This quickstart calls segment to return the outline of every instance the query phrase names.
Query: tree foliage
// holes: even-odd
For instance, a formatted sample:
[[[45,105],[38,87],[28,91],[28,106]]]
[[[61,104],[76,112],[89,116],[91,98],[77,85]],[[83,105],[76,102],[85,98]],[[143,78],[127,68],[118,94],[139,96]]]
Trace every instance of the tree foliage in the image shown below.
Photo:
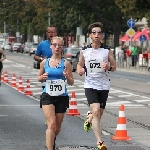
[[[66,0],[11,0],[0,0],[0,9],[1,7],[0,18],[1,22],[0,29],[3,33],[3,22],[6,21],[7,27],[7,32],[11,32],[14,35],[16,31],[20,31],[22,35],[23,34],[34,34],[43,35],[45,29],[48,24],[48,12],[50,12],[50,23],[56,25],[58,29],[58,33],[63,36],[66,34],[71,33],[74,35],[76,34],[76,27],[82,26],[83,30],[83,34],[86,35],[87,33],[87,29],[88,25],[94,22],[101,21],[104,25],[104,31],[107,39],[110,34],[114,34],[114,46],[117,46],[119,42],[119,36],[122,31],[126,31],[128,27],[127,28],[126,22],[131,16],[135,18],[140,18],[144,16],[149,17],[150,9],[149,11],[150,4],[150,0],[123,0],[125,1],[119,0],[74,0],[76,1],[70,0],[66,1]]]
[[[116,4],[117,4],[121,11],[125,16],[130,18],[131,17],[135,19],[141,19],[143,17],[147,17],[145,18],[150,19],[150,0],[123,0],[125,1],[119,0],[115,0]]]

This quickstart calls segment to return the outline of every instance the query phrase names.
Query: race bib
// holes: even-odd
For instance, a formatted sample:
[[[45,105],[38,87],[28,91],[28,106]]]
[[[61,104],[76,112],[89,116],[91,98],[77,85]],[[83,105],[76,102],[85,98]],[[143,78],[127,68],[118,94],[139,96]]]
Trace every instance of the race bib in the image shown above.
[[[64,80],[60,80],[62,79],[58,80],[46,80],[46,93],[47,93],[51,96],[58,96],[63,94],[64,92],[65,94],[65,85],[66,85]]]
[[[87,59],[86,65],[85,63],[87,70],[88,73],[94,73],[103,72],[104,70],[102,68],[103,59],[89,59],[88,61]]]

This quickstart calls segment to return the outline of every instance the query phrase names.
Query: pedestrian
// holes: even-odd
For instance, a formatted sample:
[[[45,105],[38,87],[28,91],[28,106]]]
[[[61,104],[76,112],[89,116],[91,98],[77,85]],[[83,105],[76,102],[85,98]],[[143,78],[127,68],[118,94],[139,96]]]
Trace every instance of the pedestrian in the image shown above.
[[[69,106],[69,98],[65,82],[66,80],[69,85],[73,85],[74,81],[70,62],[63,58],[62,57],[61,55],[63,48],[64,43],[63,38],[59,37],[53,37],[51,43],[52,54],[51,58],[47,58],[43,60],[40,64],[40,70],[39,72],[38,79],[40,82],[44,80],[46,80],[46,85],[43,90],[42,96],[41,97],[42,107],[45,117],[47,121],[46,140],[46,142],[47,150],[54,150],[53,143],[54,145],[54,138],[59,134],[62,122],[63,122],[64,115],[66,111]]]
[[[124,60],[124,49],[123,51],[122,46],[120,46],[118,50],[117,57],[118,55],[118,67],[123,67],[124,65],[123,66]]]
[[[103,26],[100,22],[96,22],[94,23],[89,25],[88,30],[89,36],[92,40],[92,43],[86,47],[85,47],[80,51],[80,55],[79,60],[77,67],[77,72],[81,77],[84,73],[85,75],[85,83],[84,81],[85,94],[87,98],[88,103],[91,109],[91,112],[87,111],[87,119],[84,124],[84,130],[88,131],[92,128],[95,135],[97,141],[97,145],[98,149],[103,150],[107,150],[106,146],[103,142],[101,136],[102,129],[100,124],[100,120],[101,118],[106,105],[107,100],[110,87],[110,80],[108,75],[109,71],[113,71],[112,72],[116,70],[116,66],[112,51],[109,46],[105,45],[104,44],[100,42],[103,38],[103,33],[102,35],[103,30]]]
[[[127,47],[126,54],[126,58],[127,66],[129,66],[130,68],[131,62],[131,51],[128,45]]]
[[[132,63],[132,67],[136,67],[137,61],[138,49],[136,45],[134,43],[131,47],[131,55]]]
[[[3,62],[6,58],[6,54],[5,54],[3,49],[0,49],[0,87],[1,85],[1,78],[3,66]]]

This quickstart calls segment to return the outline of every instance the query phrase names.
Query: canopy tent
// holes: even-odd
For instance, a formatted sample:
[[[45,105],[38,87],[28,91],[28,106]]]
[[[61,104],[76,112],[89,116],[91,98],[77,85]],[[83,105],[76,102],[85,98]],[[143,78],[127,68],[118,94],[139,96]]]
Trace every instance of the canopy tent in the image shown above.
[[[149,39],[150,41],[149,30],[145,29],[141,31],[137,31],[134,36],[133,35],[132,41],[139,41],[141,35],[145,35],[148,41]]]
[[[134,35],[132,39],[132,41],[138,41],[139,38],[141,34],[141,31],[137,31]]]
[[[150,41],[150,35],[149,28],[145,29],[141,30],[143,31],[137,31],[132,38],[132,41],[136,41],[135,42],[140,40],[140,36],[143,35],[145,35],[148,41],[149,39]],[[119,41],[124,42],[131,40],[130,39],[130,37],[126,34],[120,38]]]
[[[119,41],[124,42],[125,42],[131,39],[129,37],[126,33],[124,36],[119,39]]]

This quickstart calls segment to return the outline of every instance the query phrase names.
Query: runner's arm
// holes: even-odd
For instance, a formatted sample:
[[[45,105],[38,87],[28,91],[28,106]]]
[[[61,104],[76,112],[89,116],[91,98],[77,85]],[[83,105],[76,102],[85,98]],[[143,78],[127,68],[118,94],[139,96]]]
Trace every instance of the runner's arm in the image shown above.
[[[79,70],[83,68],[85,63],[85,62],[82,50],[81,49],[79,56],[79,61],[77,65],[77,72],[78,74]]]
[[[43,77],[44,71],[44,65],[46,60],[43,60],[40,64],[40,68],[38,76],[38,81],[40,82],[44,81],[42,75]]]
[[[108,57],[108,59],[110,63],[110,69],[109,70],[113,72],[116,71],[116,64],[115,60],[113,56],[113,51],[111,50],[109,50]]]
[[[42,57],[35,54],[34,55],[34,60],[37,61],[42,61]]]
[[[42,61],[42,57],[40,56],[42,56],[41,47],[42,46],[41,43],[37,46],[37,50],[35,51],[34,58],[35,61]]]
[[[72,69],[71,65],[69,61],[65,60],[65,65],[66,69],[65,67],[67,73],[66,80],[67,78],[67,82],[69,85],[73,85],[74,83],[74,78],[72,73]]]
[[[0,53],[2,53],[3,58],[1,58],[1,60],[2,62],[5,58],[6,60],[6,53],[5,55],[4,50],[0,49]]]

